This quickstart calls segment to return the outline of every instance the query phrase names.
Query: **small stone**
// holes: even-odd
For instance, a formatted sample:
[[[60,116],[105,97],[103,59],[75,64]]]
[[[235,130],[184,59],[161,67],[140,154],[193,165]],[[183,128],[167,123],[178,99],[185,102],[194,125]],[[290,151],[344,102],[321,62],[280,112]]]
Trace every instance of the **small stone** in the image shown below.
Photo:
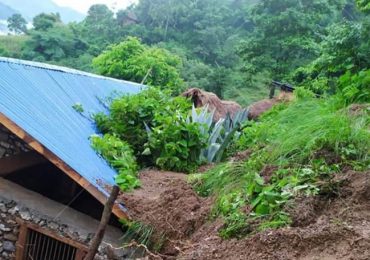
[[[50,222],[46,225],[51,229],[56,230],[58,229],[58,224],[54,222]]]
[[[11,252],[15,252],[16,249],[14,243],[9,241],[4,241],[3,245],[3,249],[6,251]]]
[[[6,223],[11,225],[15,225],[18,223],[15,221],[10,219],[6,221]]]
[[[22,219],[26,220],[27,221],[31,219],[31,215],[28,211],[22,210],[24,211],[20,211],[19,213]]]
[[[20,209],[16,206],[8,210],[9,213],[13,215],[15,215],[19,210]]]
[[[5,227],[5,225],[1,224],[0,224],[0,230],[6,232],[12,231],[10,230],[12,229]]]
[[[2,213],[0,214],[1,218],[6,218],[6,214]]]
[[[13,241],[13,242],[17,241],[17,236],[13,235],[15,234],[9,233],[7,234],[5,234],[4,237],[5,240]]]
[[[41,220],[39,216],[35,215],[32,215],[33,222],[38,224],[40,221]]]
[[[7,212],[7,208],[6,207],[2,202],[0,205],[0,211],[4,213]]]

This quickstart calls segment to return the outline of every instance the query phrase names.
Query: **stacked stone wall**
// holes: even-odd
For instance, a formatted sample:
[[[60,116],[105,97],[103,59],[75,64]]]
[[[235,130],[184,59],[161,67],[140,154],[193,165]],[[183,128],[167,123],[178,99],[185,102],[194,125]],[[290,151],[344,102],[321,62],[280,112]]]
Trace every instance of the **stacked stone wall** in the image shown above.
[[[24,221],[38,225],[39,227],[47,229],[62,237],[76,241],[88,246],[94,234],[81,235],[74,229],[62,223],[44,216],[38,216],[35,212],[23,207],[19,207],[14,201],[7,201],[0,198],[0,259],[3,260],[15,259],[16,251],[16,245],[19,235],[20,225],[17,221],[18,218]],[[99,252],[95,259],[97,260],[116,259],[124,259],[120,250],[116,252],[110,248],[103,244],[99,247]]]
[[[4,157],[6,157],[31,150],[31,148],[20,139],[9,131],[6,127],[0,124],[0,159]]]

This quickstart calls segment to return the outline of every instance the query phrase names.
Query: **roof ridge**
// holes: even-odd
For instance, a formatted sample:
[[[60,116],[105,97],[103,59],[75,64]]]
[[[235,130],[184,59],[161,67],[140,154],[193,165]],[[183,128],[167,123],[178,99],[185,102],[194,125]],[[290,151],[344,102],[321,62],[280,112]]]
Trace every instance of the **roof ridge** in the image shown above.
[[[128,81],[127,81],[99,75],[75,69],[62,66],[55,65],[38,62],[18,59],[5,57],[0,56],[0,62],[9,63],[20,65],[28,66],[43,69],[57,71],[65,73],[84,76],[98,78],[102,79],[111,80],[123,83],[128,83],[133,85],[142,86],[142,87],[145,85],[134,82]]]

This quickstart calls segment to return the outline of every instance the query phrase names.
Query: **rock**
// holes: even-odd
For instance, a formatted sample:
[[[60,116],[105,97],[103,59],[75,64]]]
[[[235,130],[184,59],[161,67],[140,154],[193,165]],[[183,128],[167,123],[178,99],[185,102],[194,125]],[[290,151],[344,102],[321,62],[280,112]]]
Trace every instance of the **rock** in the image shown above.
[[[12,231],[11,230],[11,229],[6,227],[5,225],[1,224],[0,225],[0,230],[6,232]]]
[[[53,222],[49,222],[47,225],[50,229],[57,230],[59,226],[57,223]]]
[[[15,252],[16,248],[13,242],[9,241],[4,241],[3,245],[3,249],[6,251],[11,252]]]
[[[32,215],[33,222],[37,224],[40,222],[41,218],[40,217],[36,215]]]
[[[9,234],[5,234],[4,237],[5,240],[13,241],[13,242],[17,241],[17,236],[11,233],[7,233]]]
[[[15,225],[18,223],[15,221],[10,219],[6,221],[7,224],[11,225]]]
[[[7,212],[7,208],[6,207],[2,202],[0,205],[0,211],[4,213]]]
[[[30,215],[29,211],[23,210],[19,212],[20,215],[22,219],[26,220],[27,221],[31,219],[31,213]]]
[[[16,206],[8,210],[8,214],[9,213],[13,215],[15,215],[19,210],[20,209]]]

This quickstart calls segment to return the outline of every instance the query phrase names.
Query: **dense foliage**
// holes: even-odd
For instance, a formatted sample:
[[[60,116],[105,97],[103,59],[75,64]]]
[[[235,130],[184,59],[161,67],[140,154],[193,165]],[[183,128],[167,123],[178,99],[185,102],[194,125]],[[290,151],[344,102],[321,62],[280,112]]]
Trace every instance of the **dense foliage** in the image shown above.
[[[102,137],[95,135],[91,137],[92,146],[113,168],[117,170],[117,176],[115,177],[115,181],[123,191],[128,191],[139,186],[139,182],[137,178],[137,172],[138,168],[137,166],[135,157],[133,156],[133,152],[129,145],[125,142],[114,136],[109,134],[106,134]]]
[[[183,86],[200,87],[214,92],[221,97],[233,99],[243,104],[247,104],[267,96],[269,82],[273,79],[307,86],[318,93],[335,90],[335,80],[353,65],[352,73],[359,68],[367,67],[369,60],[369,32],[368,17],[369,2],[364,0],[318,0],[308,1],[276,0],[218,0],[186,1],[141,0],[136,4],[115,13],[102,4],[91,6],[85,19],[79,23],[62,24],[59,14],[40,14],[33,19],[33,29],[26,31],[26,41],[12,39],[12,47],[5,46],[0,38],[0,51],[3,55],[59,64],[72,67],[162,87],[167,85],[178,91]],[[9,24],[13,28],[15,23],[17,32],[24,31],[23,27],[18,22]],[[325,89],[316,90],[322,81],[330,85]],[[135,41],[132,36],[142,40],[142,45]],[[91,61],[98,56],[94,63],[94,68]],[[123,54],[128,47],[129,54]],[[125,55],[131,56],[127,61]],[[19,16],[16,20],[23,20]]]
[[[201,162],[199,158],[201,150],[206,144],[206,136],[202,135],[199,129],[199,123],[187,120],[191,105],[190,101],[182,97],[172,97],[166,92],[161,91],[155,88],[148,88],[135,95],[128,95],[114,100],[110,105],[110,111],[109,115],[101,113],[95,115],[95,120],[99,129],[103,133],[113,134],[123,140],[127,141],[131,146],[141,165],[146,166],[155,165],[162,169],[181,171],[187,172],[194,171]]]
[[[93,66],[99,74],[122,79],[148,85],[170,89],[175,93],[179,93],[183,84],[179,74],[178,67],[180,68],[181,60],[164,49],[153,47],[149,47],[144,45],[136,38],[129,37],[124,41],[117,45],[109,46],[107,50],[93,60]]]

